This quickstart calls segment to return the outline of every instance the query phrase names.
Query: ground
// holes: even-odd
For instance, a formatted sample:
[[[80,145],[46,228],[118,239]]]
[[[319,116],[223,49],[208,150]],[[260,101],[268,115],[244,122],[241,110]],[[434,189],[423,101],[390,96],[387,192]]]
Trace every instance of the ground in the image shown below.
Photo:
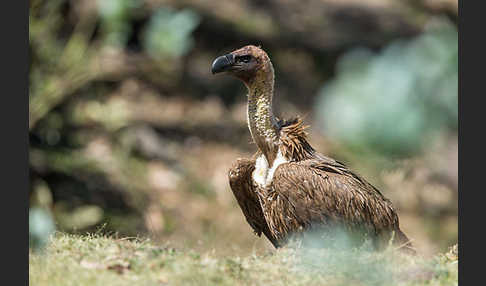
[[[458,285],[458,268],[457,245],[445,253],[429,258],[407,256],[391,249],[376,253],[356,249],[348,251],[312,250],[301,248],[285,248],[261,254],[249,253],[245,255],[227,255],[219,256],[210,250],[200,252],[187,248],[174,248],[168,243],[155,243],[149,239],[109,236],[99,234],[73,235],[58,232],[52,236],[47,248],[40,252],[29,252],[29,285],[43,286],[70,285],[232,285],[351,285],[419,285]]]

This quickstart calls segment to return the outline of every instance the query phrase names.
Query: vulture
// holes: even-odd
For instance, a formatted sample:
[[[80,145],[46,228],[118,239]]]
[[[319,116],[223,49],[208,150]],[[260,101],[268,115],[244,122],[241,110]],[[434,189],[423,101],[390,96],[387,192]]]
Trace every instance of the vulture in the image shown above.
[[[384,197],[380,191],[355,172],[342,163],[317,152],[308,142],[306,127],[300,117],[289,120],[279,120],[272,111],[272,103],[274,91],[274,70],[267,53],[257,46],[249,45],[219,57],[213,61],[211,69],[212,74],[224,72],[237,78],[245,84],[248,90],[247,121],[251,136],[258,149],[251,159],[240,158],[233,164],[228,173],[230,187],[248,223],[259,237],[263,233],[276,249],[286,245],[292,237],[302,237],[308,232],[323,233],[320,237],[325,240],[326,234],[331,234],[339,229],[351,234],[358,242],[369,241],[374,249],[382,249],[391,244],[409,253],[415,253],[413,246],[405,234],[400,230],[398,216],[390,200]]]

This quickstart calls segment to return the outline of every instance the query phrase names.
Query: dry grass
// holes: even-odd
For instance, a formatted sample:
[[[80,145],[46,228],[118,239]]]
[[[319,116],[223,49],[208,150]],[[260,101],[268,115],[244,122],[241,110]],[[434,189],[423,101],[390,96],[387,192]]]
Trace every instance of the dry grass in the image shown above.
[[[95,234],[80,236],[57,233],[43,253],[31,252],[29,256],[29,284],[38,286],[47,285],[178,285],[457,285],[458,277],[457,248],[451,249],[448,253],[427,259],[420,257],[409,257],[390,250],[379,253],[375,253],[357,250],[345,251],[316,250],[287,248],[262,255],[249,253],[243,256],[232,255],[216,257],[209,251],[199,252],[189,249],[174,249],[167,244],[157,245],[147,239],[114,238]]]

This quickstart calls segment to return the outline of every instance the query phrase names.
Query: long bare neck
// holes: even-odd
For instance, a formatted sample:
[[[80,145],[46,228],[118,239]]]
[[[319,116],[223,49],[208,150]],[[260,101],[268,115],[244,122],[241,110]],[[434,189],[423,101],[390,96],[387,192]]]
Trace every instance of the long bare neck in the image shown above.
[[[253,139],[259,148],[266,157],[269,164],[272,164],[276,156],[278,149],[278,130],[277,121],[272,110],[272,103],[274,87],[274,71],[271,63],[267,62],[263,68],[256,73],[256,74],[246,85],[248,89],[248,125]]]

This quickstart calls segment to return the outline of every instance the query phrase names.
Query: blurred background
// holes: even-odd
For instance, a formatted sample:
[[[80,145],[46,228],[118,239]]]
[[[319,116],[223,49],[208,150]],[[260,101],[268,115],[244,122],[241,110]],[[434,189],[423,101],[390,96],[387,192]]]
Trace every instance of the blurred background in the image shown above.
[[[30,68],[29,75],[29,141],[30,198],[29,227],[31,247],[43,246],[50,232],[57,230],[73,233],[99,232],[130,236],[147,236],[157,241],[169,241],[177,246],[213,251],[217,254],[265,252],[273,248],[265,239],[256,237],[245,220],[229,187],[226,173],[237,157],[250,157],[256,149],[246,125],[246,88],[235,79],[209,73],[213,58],[248,44],[261,45],[273,61],[276,77],[275,111],[282,117],[302,115],[310,126],[310,139],[316,149],[345,163],[365,177],[391,199],[399,212],[401,227],[423,255],[432,255],[457,242],[458,154],[457,125],[458,67],[457,0],[312,0],[300,1],[278,0],[241,0],[225,1],[191,0],[32,0],[30,4],[29,27]]]

